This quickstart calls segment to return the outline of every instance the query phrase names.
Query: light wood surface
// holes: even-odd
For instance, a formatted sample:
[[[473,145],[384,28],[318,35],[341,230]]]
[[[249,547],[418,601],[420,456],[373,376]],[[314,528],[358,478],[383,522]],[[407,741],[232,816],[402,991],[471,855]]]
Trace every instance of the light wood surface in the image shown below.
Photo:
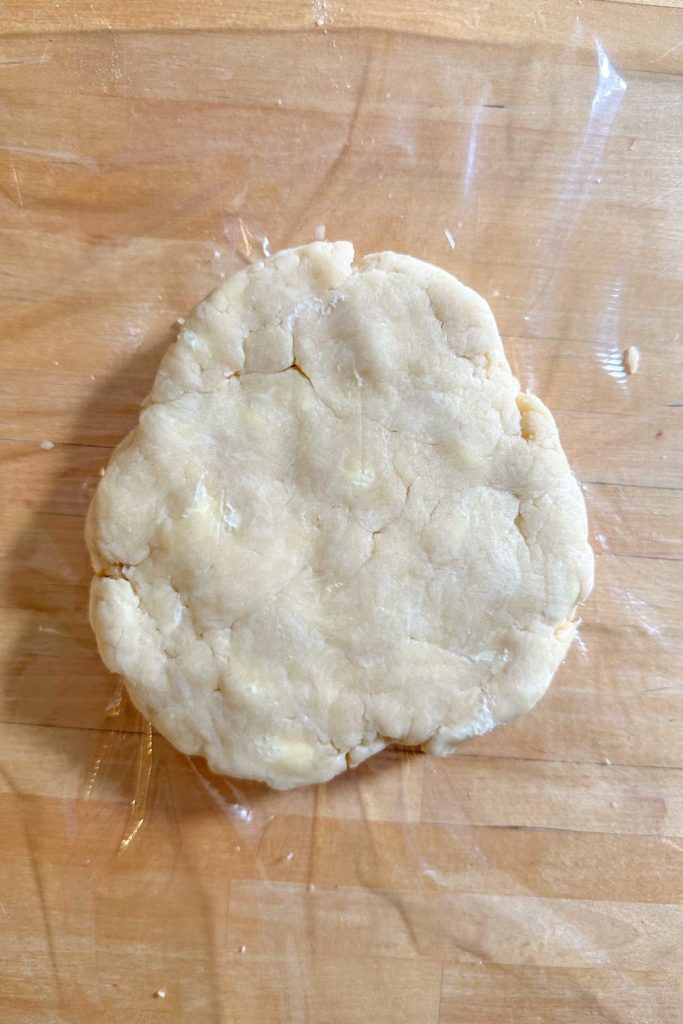
[[[28,3],[6,0],[0,11],[0,537],[3,555],[0,630],[0,1020],[5,1024],[172,1022],[287,1024],[528,1024],[677,1024],[683,1017],[683,615],[683,381],[681,217],[683,15],[678,4],[542,0],[470,3],[397,0],[228,3],[224,0]],[[598,581],[577,644],[535,712],[442,760],[391,750],[327,786],[284,794],[217,778],[151,733],[99,662],[87,618],[88,567],[82,521],[100,469],[130,426],[180,318],[217,282],[259,252],[311,240],[323,224],[328,238],[349,237],[361,253],[388,247],[426,258],[451,270],[490,299],[520,383],[537,391],[556,413],[565,447],[586,490]],[[628,377],[620,353],[630,344],[641,350],[641,371]]]

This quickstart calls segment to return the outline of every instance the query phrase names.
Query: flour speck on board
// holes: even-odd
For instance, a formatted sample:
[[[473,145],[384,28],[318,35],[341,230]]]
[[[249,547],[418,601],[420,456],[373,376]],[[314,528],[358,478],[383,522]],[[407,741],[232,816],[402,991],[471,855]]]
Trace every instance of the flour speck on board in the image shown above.
[[[327,24],[329,15],[328,12],[328,7],[327,0],[314,0],[313,4],[314,18],[316,26],[323,27]]]

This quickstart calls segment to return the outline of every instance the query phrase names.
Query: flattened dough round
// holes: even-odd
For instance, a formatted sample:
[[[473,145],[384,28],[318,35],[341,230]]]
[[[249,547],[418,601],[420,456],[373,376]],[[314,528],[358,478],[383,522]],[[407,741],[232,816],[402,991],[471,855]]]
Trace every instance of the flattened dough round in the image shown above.
[[[204,755],[215,771],[265,781],[277,789],[326,780],[392,743],[418,745],[437,755],[450,753],[455,745],[529,709],[545,691],[573,636],[575,608],[591,589],[593,564],[583,499],[562,451],[552,416],[535,396],[521,392],[509,369],[492,314],[484,300],[441,269],[391,252],[365,257],[354,267],[351,243],[318,243],[284,251],[233,276],[198,306],[165,356],[138,425],[115,452],[89,511],[87,537],[96,575],[92,585],[91,617],[105,664],[124,676],[135,704],[183,753]]]

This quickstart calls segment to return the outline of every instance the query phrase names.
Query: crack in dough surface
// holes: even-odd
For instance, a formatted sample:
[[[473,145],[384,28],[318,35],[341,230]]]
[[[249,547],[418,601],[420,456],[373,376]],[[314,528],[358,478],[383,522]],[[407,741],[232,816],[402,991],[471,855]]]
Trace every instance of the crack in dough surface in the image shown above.
[[[535,396],[521,392],[509,369],[492,314],[484,300],[443,271],[408,257],[385,252],[353,263],[353,246],[341,241],[286,250],[233,276],[197,307],[164,357],[138,425],[114,453],[90,509],[86,534],[96,575],[91,588],[91,618],[105,663],[125,678],[135,704],[183,753],[204,755],[214,770],[284,788],[326,780],[391,744],[419,745],[438,756],[530,708],[544,692],[572,639],[576,607],[591,590],[593,565],[582,495],[569,469],[551,414]]]

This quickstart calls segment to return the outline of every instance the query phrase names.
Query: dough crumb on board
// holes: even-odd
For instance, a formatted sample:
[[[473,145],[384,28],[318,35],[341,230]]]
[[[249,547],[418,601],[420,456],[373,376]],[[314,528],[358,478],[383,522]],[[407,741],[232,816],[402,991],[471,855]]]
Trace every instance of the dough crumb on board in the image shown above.
[[[623,361],[626,372],[629,375],[633,375],[638,372],[640,364],[640,354],[639,349],[635,346],[630,346],[623,351]]]

